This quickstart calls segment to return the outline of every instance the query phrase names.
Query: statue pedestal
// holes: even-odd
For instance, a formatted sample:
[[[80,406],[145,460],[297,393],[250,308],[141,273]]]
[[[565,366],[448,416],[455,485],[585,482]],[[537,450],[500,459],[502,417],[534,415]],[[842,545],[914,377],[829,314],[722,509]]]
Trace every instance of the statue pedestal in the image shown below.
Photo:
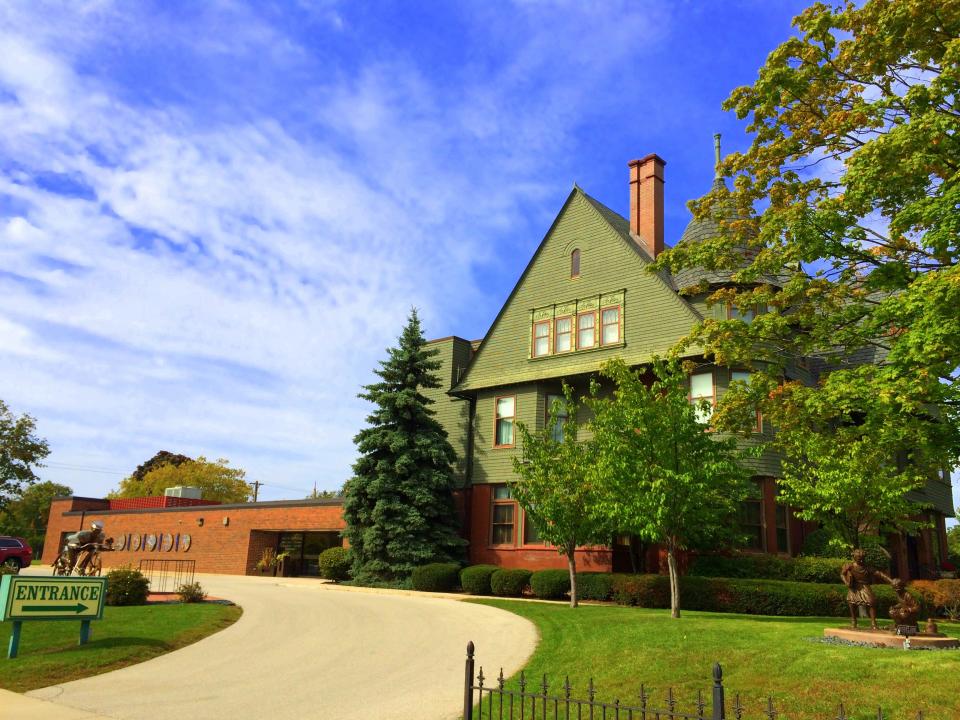
[[[904,648],[905,641],[909,640],[909,648],[936,648],[940,649],[955,648],[960,648],[960,640],[941,634],[932,634],[920,633],[907,636],[895,634],[888,630],[881,630],[842,628],[825,628],[823,637],[839,639],[857,643],[868,643],[885,647]]]

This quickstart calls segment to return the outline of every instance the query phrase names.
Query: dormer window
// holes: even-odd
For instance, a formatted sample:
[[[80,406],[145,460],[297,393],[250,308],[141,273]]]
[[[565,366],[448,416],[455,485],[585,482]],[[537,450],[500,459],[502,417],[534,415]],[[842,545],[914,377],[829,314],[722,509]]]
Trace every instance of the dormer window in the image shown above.
[[[578,278],[580,275],[580,249],[574,249],[571,254],[571,266],[570,275],[571,279]]]

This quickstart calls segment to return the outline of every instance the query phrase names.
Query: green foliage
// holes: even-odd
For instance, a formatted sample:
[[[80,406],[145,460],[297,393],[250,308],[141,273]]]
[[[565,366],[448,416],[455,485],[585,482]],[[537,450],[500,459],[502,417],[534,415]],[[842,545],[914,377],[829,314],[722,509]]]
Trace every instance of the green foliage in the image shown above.
[[[229,460],[221,458],[214,462],[207,461],[206,457],[200,456],[195,460],[181,460],[182,456],[171,456],[175,460],[165,463],[161,463],[155,458],[140,466],[139,470],[149,466],[139,479],[135,474],[121,481],[118,489],[110,494],[110,497],[124,498],[133,497],[162,496],[166,488],[178,486],[201,487],[203,498],[228,503],[239,503],[248,501],[251,496],[251,489],[245,480],[245,470],[229,467]]]
[[[654,362],[651,378],[627,367],[621,358],[605,363],[601,373],[615,383],[614,395],[600,397],[595,385],[587,404],[595,414],[591,426],[596,447],[598,481],[602,486],[599,509],[620,532],[629,532],[647,541],[666,546],[673,594],[672,615],[679,618],[676,554],[681,549],[709,547],[730,539],[740,501],[749,491],[749,473],[743,464],[744,454],[738,451],[735,438],[708,433],[696,414],[706,409],[689,403],[686,374],[678,363]]]
[[[686,609],[731,613],[785,616],[845,616],[849,612],[846,587],[841,584],[802,583],[771,580],[751,580],[686,576],[680,579],[680,592],[683,605]],[[659,575],[618,575],[613,576],[613,599],[620,604],[652,608],[666,608],[670,606],[669,578]],[[889,607],[897,602],[895,595],[889,586],[873,586],[878,604],[878,617],[888,617]]]
[[[560,599],[565,598],[572,588],[569,574],[566,570],[552,569],[547,569],[534,572],[530,578],[530,586],[535,596],[541,599]]]
[[[199,603],[204,601],[207,595],[199,582],[181,584],[177,590],[181,602],[186,603]]]
[[[497,565],[481,564],[464,568],[460,574],[460,584],[464,591],[472,595],[492,595],[491,580],[492,575],[499,569]]]
[[[956,525],[948,529],[947,533],[948,555],[949,561],[960,570],[960,525]]]
[[[73,495],[71,487],[49,481],[44,481],[27,486],[11,499],[0,513],[0,533],[25,538],[33,550],[35,558],[42,555],[51,502],[54,497]]]
[[[592,442],[579,440],[578,405],[569,386],[564,385],[564,399],[556,401],[542,430],[532,433],[523,422],[517,424],[523,456],[512,461],[517,480],[511,484],[512,493],[538,531],[540,538],[553,545],[568,561],[567,592],[576,573],[575,549],[579,546],[607,542],[612,532],[609,518],[600,511],[603,506],[597,474],[596,445]],[[554,431],[561,416],[565,417],[562,427],[562,437],[558,440]],[[578,595],[575,584],[570,596],[571,607],[577,607]]]
[[[19,573],[20,568],[11,566],[4,563],[5,564],[0,564],[0,576],[5,575],[15,575]]]
[[[347,549],[343,547],[332,547],[323,551],[319,556],[318,560],[320,576],[326,579],[338,582],[343,581],[348,579],[352,562]]]
[[[754,85],[735,89],[724,106],[749,122],[752,146],[723,160],[720,173],[734,180],[732,191],[721,182],[692,206],[696,217],[720,222],[716,237],[681,243],[659,256],[651,271],[698,267],[731,271],[732,285],[692,288],[712,292],[710,302],[767,308],[751,322],[707,320],[686,340],[722,365],[758,369],[750,388],[728,393],[719,403],[715,421],[720,429],[741,429],[757,407],[778,431],[774,442],[784,457],[782,499],[797,508],[800,518],[816,520],[855,547],[861,530],[888,527],[908,530],[917,507],[905,497],[960,457],[960,229],[960,115],[957,111],[960,6],[953,2],[870,0],[862,3],[814,4],[795,19],[796,33],[770,54]],[[823,370],[815,387],[791,381],[810,367]]]
[[[610,600],[612,596],[613,586],[613,575],[609,573],[591,572],[577,574],[577,581],[578,591],[582,599],[587,600],[603,601]]]
[[[35,436],[36,424],[34,418],[29,415],[15,416],[4,402],[0,399],[0,509],[4,508],[11,496],[20,493],[23,487],[38,481],[34,468],[41,467],[41,461],[50,454],[49,447],[46,440]]]
[[[794,558],[785,558],[769,555],[735,555],[731,556],[711,555],[702,555],[695,558],[689,567],[689,575],[695,576],[756,579],[766,579],[821,583],[835,583],[839,578],[842,565],[849,561],[841,558],[798,557]]]
[[[414,569],[410,577],[412,589],[420,591],[435,592],[452,592],[458,588],[460,566],[456,563],[431,563]]]
[[[494,595],[505,597],[520,597],[529,583],[532,574],[531,571],[523,569],[498,569],[491,577],[491,589]]]
[[[353,578],[359,582],[390,581],[406,578],[417,567],[433,561],[461,561],[466,543],[459,537],[453,502],[454,479],[452,470],[455,454],[422,389],[441,387],[436,373],[441,363],[433,358],[438,352],[427,348],[415,309],[398,341],[398,346],[389,350],[389,356],[375,372],[381,381],[367,386],[360,396],[375,406],[367,419],[367,426],[354,439],[360,456],[353,468],[354,476],[345,486],[343,513],[353,561]]]
[[[106,605],[110,606],[145,605],[149,592],[150,581],[138,570],[128,567],[111,569],[106,575],[107,583],[107,591],[105,599]]]
[[[821,557],[831,557],[831,542],[832,536],[830,532],[822,528],[818,528],[807,535],[804,540],[801,552],[804,556]]]

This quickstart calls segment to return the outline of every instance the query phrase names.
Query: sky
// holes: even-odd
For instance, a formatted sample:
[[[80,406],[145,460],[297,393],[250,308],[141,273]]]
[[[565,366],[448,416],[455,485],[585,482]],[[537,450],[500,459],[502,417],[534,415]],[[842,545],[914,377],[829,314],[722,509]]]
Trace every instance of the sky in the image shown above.
[[[751,83],[768,53],[791,34],[790,20],[807,2],[741,2],[484,0],[459,2],[141,2],[13,0],[0,5],[0,393],[15,414],[30,413],[52,450],[40,477],[64,483],[81,495],[101,496],[158,450],[229,460],[263,483],[260,499],[292,498],[342,485],[356,456],[352,441],[369,409],[357,395],[400,332],[411,307],[418,307],[427,337],[482,337],[575,183],[623,215],[627,212],[627,161],[655,151],[666,160],[666,239],[672,245],[690,218],[684,203],[708,190],[713,170],[712,134],[722,131],[725,151],[747,148],[745,125],[720,105],[734,87]]]

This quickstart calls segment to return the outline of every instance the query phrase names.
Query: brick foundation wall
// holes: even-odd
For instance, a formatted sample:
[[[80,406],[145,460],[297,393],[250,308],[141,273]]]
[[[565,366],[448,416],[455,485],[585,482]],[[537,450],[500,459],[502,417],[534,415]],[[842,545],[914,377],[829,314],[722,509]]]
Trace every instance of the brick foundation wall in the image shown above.
[[[111,511],[88,498],[56,499],[52,504],[42,560],[51,565],[59,552],[61,535],[89,527],[93,520],[103,521],[105,534],[119,542],[121,535],[129,537],[153,534],[158,538],[158,547],[152,551],[127,549],[104,554],[104,566],[112,567],[130,564],[137,568],[141,559],[195,559],[197,572],[236,574],[251,574],[267,542],[275,546],[278,531],[338,531],[344,528],[340,500],[287,501],[179,508],[160,508]],[[159,548],[164,534],[182,539],[185,534],[190,536],[190,548],[184,551],[182,542],[167,552]]]

